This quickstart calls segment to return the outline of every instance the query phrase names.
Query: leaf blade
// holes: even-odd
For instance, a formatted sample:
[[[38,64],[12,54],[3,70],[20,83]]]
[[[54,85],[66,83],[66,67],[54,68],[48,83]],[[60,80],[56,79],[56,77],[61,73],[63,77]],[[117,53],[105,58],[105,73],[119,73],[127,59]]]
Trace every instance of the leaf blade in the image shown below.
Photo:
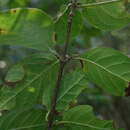
[[[92,111],[92,107],[85,105],[81,105],[76,107],[75,107],[71,109],[64,113],[63,117],[63,121],[59,122],[59,126],[60,124],[64,124],[65,130],[69,129],[72,130],[112,130],[113,128],[113,126],[112,121],[100,120],[94,116],[93,112]]]
[[[0,117],[0,127],[1,129],[12,130],[16,130],[29,129],[36,130],[45,128],[46,124],[43,123],[47,123],[45,121],[45,116],[46,112],[42,110],[38,109],[36,109],[32,108],[34,109],[23,110],[19,110],[21,111],[16,110],[9,112],[8,112],[4,114]]]
[[[130,75],[129,70],[130,64],[130,60],[128,57],[113,49],[107,48],[97,48],[91,50],[83,56],[83,58],[85,65],[84,71],[88,76],[89,79],[93,82],[101,87],[102,87],[107,91],[115,95],[118,95],[123,96],[125,91],[125,88],[127,88],[130,80]],[[123,77],[124,72],[128,74],[126,75],[124,75]],[[114,64],[114,68],[113,66]]]
[[[107,4],[94,6],[89,8],[89,7],[85,9],[84,7],[83,14],[84,18],[88,18],[87,19],[89,22],[91,24],[97,28],[101,30],[107,31],[111,31],[113,30],[122,28],[128,24],[130,20],[130,16],[128,12],[126,11],[122,1],[119,1],[119,2]],[[93,1],[92,3],[94,3]]]
[[[19,8],[15,8],[17,9],[13,9],[3,12],[1,12],[0,19],[0,45],[17,45],[33,49],[42,50],[48,50],[49,47],[53,46],[52,42],[51,41],[51,36],[53,31],[53,27],[51,25],[53,22],[51,17],[49,16],[44,12],[39,9],[31,8],[23,8],[25,9]]]

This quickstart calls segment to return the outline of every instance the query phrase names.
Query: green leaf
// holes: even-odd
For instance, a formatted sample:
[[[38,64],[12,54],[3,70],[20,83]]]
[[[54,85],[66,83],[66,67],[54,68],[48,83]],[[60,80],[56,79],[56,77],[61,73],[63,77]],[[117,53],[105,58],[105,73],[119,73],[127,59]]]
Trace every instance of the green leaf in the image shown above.
[[[13,66],[8,72],[6,76],[5,81],[8,82],[15,83],[22,80],[23,79],[25,74],[24,69],[21,65],[17,64]]]
[[[84,69],[83,69],[89,80],[100,86],[107,91],[115,95],[119,96],[123,96],[126,88],[127,88],[130,81],[130,59],[126,56],[121,53],[120,52],[113,49],[107,48],[95,48],[84,54],[81,59],[84,61]]]
[[[57,109],[60,110],[64,110],[68,108],[68,104],[74,101],[81,92],[81,91],[87,87],[87,82],[84,78],[84,73],[83,75],[80,71],[76,71],[75,69],[75,71],[64,75],[61,85],[61,87],[57,101]]]
[[[130,16],[126,10],[125,9],[124,5],[122,1],[118,1],[120,2],[117,2],[106,4],[91,6],[91,5],[90,3],[88,7],[86,4],[86,9],[84,6],[83,13],[84,18],[88,20],[90,24],[91,24],[97,28],[101,29],[102,30],[108,30],[106,31],[110,30],[119,29],[127,25],[130,21]],[[106,2],[105,0],[104,3]],[[92,4],[94,3],[93,1]]]
[[[0,98],[1,100],[0,105],[0,109],[3,109],[6,105],[15,100],[16,107],[21,109],[22,108],[29,108],[35,105],[36,104],[41,104],[42,102],[42,96],[44,88],[46,88],[46,86],[48,83],[49,79],[47,79],[47,76],[50,71],[51,74],[51,70],[53,70],[57,71],[54,69],[57,63],[58,62],[53,59],[49,59],[49,58],[39,54],[39,56],[34,56],[33,54],[33,58],[30,57],[25,60],[23,64],[25,72],[26,72],[26,76],[22,82],[17,83],[15,87],[5,86],[0,90]],[[55,77],[52,77],[55,79],[56,75]],[[13,77],[13,74],[12,75]],[[50,83],[51,85],[51,82]],[[44,84],[45,83],[47,84]]]
[[[25,8],[23,9],[19,8],[15,8],[17,9],[13,9],[6,11],[0,13],[0,45],[18,45],[24,47],[40,50],[47,50],[49,47],[53,46],[51,39],[52,35],[53,27],[51,26],[52,22],[52,18],[49,16],[44,12],[39,9],[31,8]]]
[[[22,110],[20,111],[14,110],[10,112],[5,113],[1,116],[0,117],[0,129],[3,130],[26,130],[24,129],[33,130],[41,130],[45,129],[45,114],[47,113],[42,110],[38,109],[30,109],[28,110]]]
[[[95,117],[94,113],[93,115],[92,107],[85,105],[80,105],[82,106],[78,106],[71,109],[64,113],[63,117],[63,121],[62,121],[56,124],[60,124],[62,126],[63,123],[63,125],[63,130],[114,130],[113,127],[113,122],[111,121],[101,120]],[[59,130],[62,128],[61,126],[61,128],[60,127],[56,129]]]

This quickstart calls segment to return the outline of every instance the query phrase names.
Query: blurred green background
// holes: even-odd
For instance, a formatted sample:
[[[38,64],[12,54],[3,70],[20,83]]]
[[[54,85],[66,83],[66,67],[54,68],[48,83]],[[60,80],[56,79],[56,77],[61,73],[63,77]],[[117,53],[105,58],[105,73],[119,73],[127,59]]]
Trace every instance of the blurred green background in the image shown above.
[[[125,128],[125,130],[130,130],[130,98],[128,97],[114,97],[105,92],[97,86],[91,83],[89,83],[89,88],[88,88],[82,92],[78,99],[78,103],[81,104],[88,104],[93,106],[94,108],[95,113],[99,118],[104,119],[110,119],[115,120],[115,122],[116,126]],[[82,52],[85,50],[92,48],[103,46],[107,47],[111,47],[121,51],[125,54],[129,56],[130,56],[130,25],[120,30],[115,31],[111,32],[104,32],[97,29],[91,26],[87,21],[83,21],[83,27],[79,35],[74,39],[73,40],[70,49],[73,52]],[[49,14],[54,18],[55,18],[62,5],[68,2],[68,0],[0,0],[0,10],[6,10],[11,8],[26,7],[35,8],[39,8],[43,10]],[[0,49],[0,84],[2,84],[4,77],[5,76],[8,69],[12,64],[14,64],[23,58],[27,55],[34,52],[32,51],[34,50],[29,50],[27,49],[14,46],[1,46]]]

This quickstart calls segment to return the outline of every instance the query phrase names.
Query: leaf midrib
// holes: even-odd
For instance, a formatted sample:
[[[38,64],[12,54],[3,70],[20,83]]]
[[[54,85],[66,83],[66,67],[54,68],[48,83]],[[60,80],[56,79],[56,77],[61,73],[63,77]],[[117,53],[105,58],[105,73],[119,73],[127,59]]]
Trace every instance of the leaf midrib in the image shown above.
[[[70,121],[62,121],[58,123],[61,124],[70,124],[79,126],[93,128],[99,130],[112,130],[109,128],[107,128],[95,127],[86,123],[81,123]]]
[[[70,91],[75,85],[79,83],[84,76],[83,74],[76,82],[71,85],[71,87],[64,92],[63,95],[60,96],[57,101],[58,103],[61,99],[62,101],[62,99],[66,94],[66,92],[67,94],[69,90]]]
[[[121,76],[114,73],[110,71],[104,67],[99,64],[97,64],[97,63],[92,61],[88,59],[83,58],[79,58],[79,59],[84,61],[89,62],[101,68],[111,74],[117,77],[122,80],[123,80],[128,83],[130,82],[126,79],[122,77]]]
[[[17,128],[9,129],[12,130],[20,130],[24,129],[33,128],[44,126],[43,124],[38,124],[36,125],[32,125],[24,127]]]

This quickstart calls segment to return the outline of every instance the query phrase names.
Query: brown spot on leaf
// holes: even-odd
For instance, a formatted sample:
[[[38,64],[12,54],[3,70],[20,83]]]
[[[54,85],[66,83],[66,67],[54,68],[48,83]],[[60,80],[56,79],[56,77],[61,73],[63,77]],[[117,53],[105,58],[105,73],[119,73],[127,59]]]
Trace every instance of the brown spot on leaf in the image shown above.
[[[5,85],[9,86],[10,87],[15,87],[16,86],[16,82],[13,82],[5,81]]]
[[[2,28],[0,28],[0,35],[2,32]]]
[[[15,82],[10,81],[6,81],[5,79],[4,84],[11,88],[13,88],[19,83],[20,83],[24,81],[24,77],[23,79]]]
[[[72,108],[78,105],[77,102],[78,101],[72,101],[71,103],[70,101],[69,108]]]
[[[12,13],[16,13],[18,11],[16,9],[12,9],[11,11]]]
[[[16,10],[13,10],[14,13],[16,13]]]
[[[125,96],[130,96],[130,82],[128,88],[125,89]]]

